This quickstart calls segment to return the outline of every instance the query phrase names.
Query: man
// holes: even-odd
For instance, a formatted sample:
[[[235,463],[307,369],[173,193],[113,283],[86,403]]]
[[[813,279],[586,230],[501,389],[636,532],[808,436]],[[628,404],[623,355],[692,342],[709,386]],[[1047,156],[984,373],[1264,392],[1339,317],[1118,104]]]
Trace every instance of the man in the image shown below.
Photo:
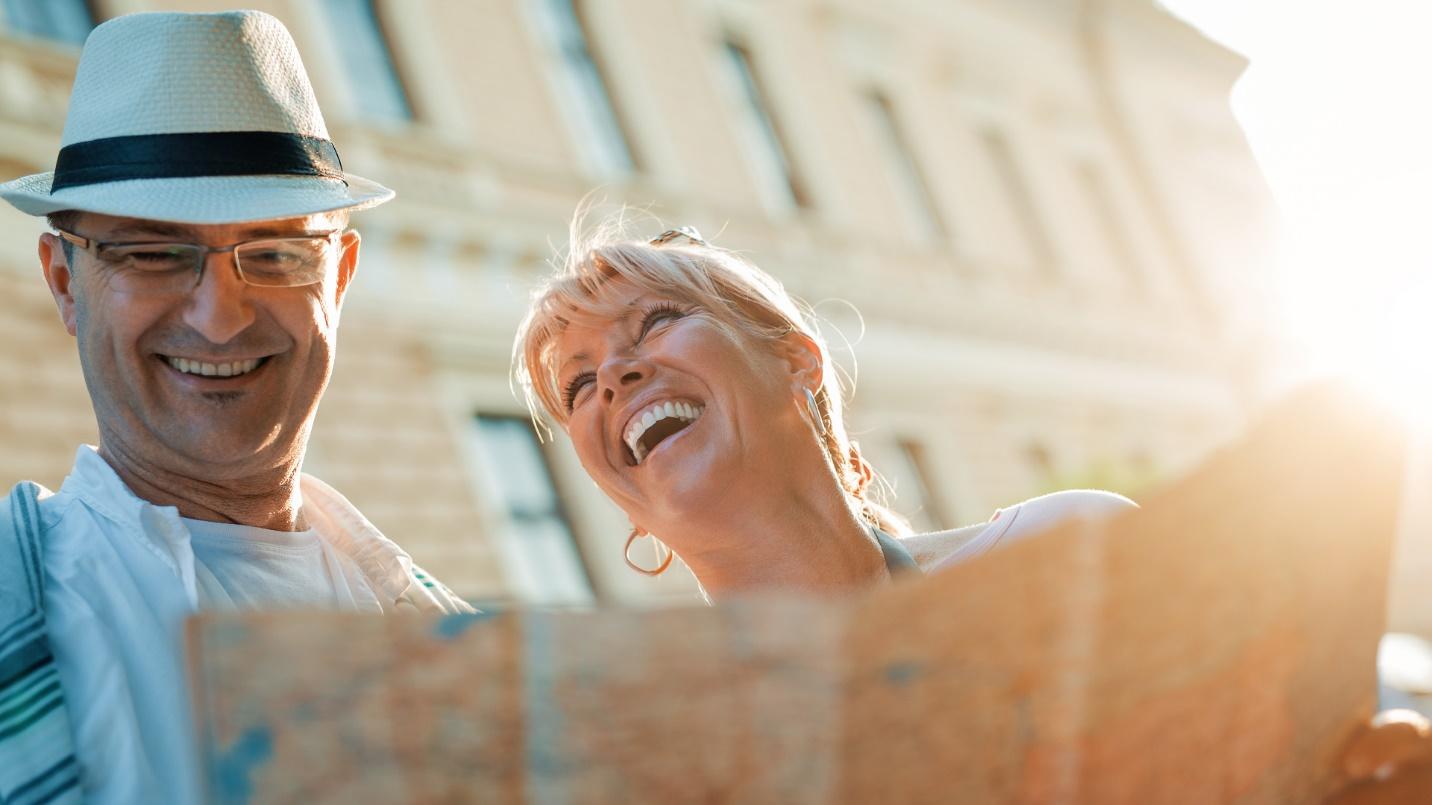
[[[200,798],[180,635],[184,617],[205,608],[313,607],[357,611],[470,612],[470,607],[425,575],[333,489],[299,472],[318,402],[332,372],[340,307],[358,264],[360,235],[346,226],[349,212],[388,201],[392,191],[342,170],[293,42],[280,22],[256,11],[216,14],[138,14],[117,18],[94,29],[81,56],[55,171],[0,184],[0,196],[25,213],[47,216],[54,231],[39,237],[39,261],[65,327],[74,338],[98,423],[99,445],[80,448],[73,471],[53,496],[23,483],[0,506],[0,801],[193,802]]]

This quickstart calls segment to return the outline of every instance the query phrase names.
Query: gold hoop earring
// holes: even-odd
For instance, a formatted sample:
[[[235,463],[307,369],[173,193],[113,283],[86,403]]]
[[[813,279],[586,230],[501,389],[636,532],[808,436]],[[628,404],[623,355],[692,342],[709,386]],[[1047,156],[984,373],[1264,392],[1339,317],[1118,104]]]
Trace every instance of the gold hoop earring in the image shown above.
[[[825,420],[821,415],[814,393],[808,388],[804,388],[805,399],[808,411],[817,430],[820,436],[826,436],[828,433],[828,426]]]
[[[643,568],[632,561],[629,554],[631,544],[638,538],[642,536],[649,536],[633,528],[626,542],[624,549],[624,559],[627,565],[636,572],[653,577],[661,575],[670,565],[673,559],[674,555],[670,548],[654,537],[651,537],[658,547],[658,554],[665,554],[658,567],[654,569]]]

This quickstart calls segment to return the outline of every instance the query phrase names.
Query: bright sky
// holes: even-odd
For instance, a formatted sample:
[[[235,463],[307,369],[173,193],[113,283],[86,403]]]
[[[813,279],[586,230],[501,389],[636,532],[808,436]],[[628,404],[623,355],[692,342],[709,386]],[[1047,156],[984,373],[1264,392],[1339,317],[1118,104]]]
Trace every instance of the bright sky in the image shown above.
[[[1283,223],[1278,252],[1279,327],[1306,371],[1346,373],[1432,419],[1432,45],[1432,1],[1409,0],[1159,0],[1169,10],[1250,59],[1251,64],[1233,91],[1232,106],[1281,208]]]

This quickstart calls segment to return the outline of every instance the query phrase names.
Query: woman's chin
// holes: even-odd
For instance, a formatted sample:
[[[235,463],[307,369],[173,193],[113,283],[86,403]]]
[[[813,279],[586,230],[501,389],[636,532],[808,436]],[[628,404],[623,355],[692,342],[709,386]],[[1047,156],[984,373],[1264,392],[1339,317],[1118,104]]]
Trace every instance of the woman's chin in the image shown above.
[[[733,506],[738,502],[736,490],[746,485],[748,480],[738,457],[724,446],[730,443],[716,438],[698,423],[658,444],[638,465],[625,469],[628,483],[636,487],[639,497],[646,500],[646,510],[660,514],[659,520],[664,524],[673,524],[682,529],[700,528],[703,523],[721,523],[737,511]]]
[[[734,480],[708,468],[687,472],[681,468],[663,476],[659,484],[650,485],[644,490],[653,510],[660,512],[662,523],[685,530],[701,530],[705,527],[717,526],[739,513],[739,501],[733,493],[738,484]]]

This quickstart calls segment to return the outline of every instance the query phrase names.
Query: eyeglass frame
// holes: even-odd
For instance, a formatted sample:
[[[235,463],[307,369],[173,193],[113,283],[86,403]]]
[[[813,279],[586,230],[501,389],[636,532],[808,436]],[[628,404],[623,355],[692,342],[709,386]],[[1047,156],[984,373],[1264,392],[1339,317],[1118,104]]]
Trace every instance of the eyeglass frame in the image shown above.
[[[58,227],[53,227],[58,237],[63,241],[79,248],[102,260],[101,250],[107,247],[160,246],[190,246],[199,250],[194,270],[195,276],[195,288],[200,283],[210,254],[230,252],[234,254],[234,269],[241,282],[250,287],[273,288],[295,288],[309,286],[323,281],[322,275],[312,281],[291,285],[264,285],[251,282],[242,269],[236,252],[239,248],[256,243],[283,241],[310,241],[323,240],[331,243],[335,237],[351,232],[351,227],[332,230],[326,233],[288,237],[265,237],[249,239],[223,247],[215,247],[204,244],[181,241],[124,241],[102,242],[96,239],[88,238]]]
[[[688,225],[684,225],[676,228],[667,230],[648,241],[649,245],[656,246],[663,246],[679,237],[684,237],[693,243],[705,247],[709,245],[696,228]]]

